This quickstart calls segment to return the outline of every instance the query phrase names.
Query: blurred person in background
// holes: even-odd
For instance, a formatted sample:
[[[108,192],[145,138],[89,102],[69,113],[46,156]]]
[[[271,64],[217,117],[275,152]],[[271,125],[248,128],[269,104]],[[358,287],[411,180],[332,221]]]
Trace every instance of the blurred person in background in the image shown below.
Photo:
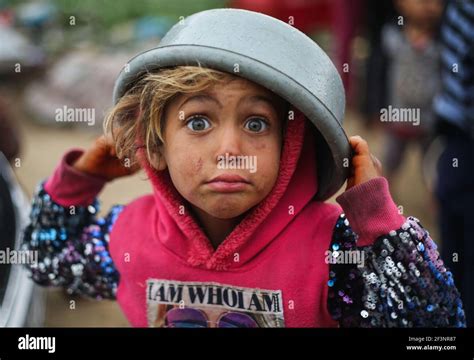
[[[407,146],[411,143],[418,143],[424,154],[433,138],[434,118],[432,107],[432,101],[439,88],[440,45],[438,40],[439,24],[443,12],[444,4],[443,0],[397,0],[394,4],[400,15],[394,23],[388,23],[383,27],[381,35],[381,50],[386,59],[386,97],[384,107],[379,109],[379,121],[384,123],[383,129],[385,133],[384,154],[384,170],[388,178],[392,179],[403,161]]]
[[[443,248],[441,254],[456,277],[465,306],[468,326],[474,326],[474,230],[472,224],[472,206],[474,200],[474,39],[474,1],[449,1],[441,30],[442,46],[442,71],[441,90],[434,102],[434,110],[437,116],[437,131],[444,139],[445,148],[438,162],[438,178],[435,192],[439,202],[439,221]]]

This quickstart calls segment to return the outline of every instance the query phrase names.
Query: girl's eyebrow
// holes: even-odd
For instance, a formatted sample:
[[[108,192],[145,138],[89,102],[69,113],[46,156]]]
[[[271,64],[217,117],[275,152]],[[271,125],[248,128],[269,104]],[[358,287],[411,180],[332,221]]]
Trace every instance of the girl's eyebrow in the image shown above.
[[[221,108],[222,108],[222,104],[215,98],[207,94],[199,94],[188,97],[184,100],[179,107],[180,108],[181,108],[187,103],[191,101],[204,102],[208,102],[210,101],[215,103]]]
[[[265,103],[275,110],[278,108],[275,100],[270,97],[260,94],[255,95],[245,96],[239,100],[239,104],[244,101],[254,103],[261,102]],[[222,108],[223,106],[219,101],[219,100],[212,96],[204,93],[205,94],[199,94],[193,95],[187,98],[180,104],[179,109],[181,109],[186,103],[190,102],[195,101],[203,103],[208,102],[213,102],[218,105],[219,108]]]
[[[263,95],[252,95],[254,96],[245,97],[244,99],[251,102],[264,102],[271,106],[272,108],[276,109],[277,105],[276,107],[275,101],[268,97]]]

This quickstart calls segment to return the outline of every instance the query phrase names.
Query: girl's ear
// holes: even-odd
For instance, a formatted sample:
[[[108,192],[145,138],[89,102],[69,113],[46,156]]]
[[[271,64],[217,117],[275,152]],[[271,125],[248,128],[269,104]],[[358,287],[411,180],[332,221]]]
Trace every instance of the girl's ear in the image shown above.
[[[162,154],[161,147],[158,152],[154,152],[150,154],[150,163],[152,167],[158,171],[161,171],[166,169],[167,168],[167,164],[165,158]]]

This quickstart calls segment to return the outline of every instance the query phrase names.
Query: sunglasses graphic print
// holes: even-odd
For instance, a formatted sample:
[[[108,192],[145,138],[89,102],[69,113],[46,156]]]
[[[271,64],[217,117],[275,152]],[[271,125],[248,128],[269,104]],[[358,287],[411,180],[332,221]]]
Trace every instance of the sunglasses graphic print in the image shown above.
[[[190,328],[245,328],[268,327],[284,327],[284,317],[282,303],[282,294],[280,290],[268,290],[238,287],[224,284],[214,283],[186,282],[166,280],[151,279],[147,280],[147,308],[148,326],[153,327]]]
[[[204,311],[197,309],[187,308],[189,309],[173,308],[167,312],[165,319],[165,327],[184,328],[205,328],[209,327],[228,328],[255,328],[259,327],[255,319],[245,313],[233,312],[225,312],[219,315],[216,321],[211,321]]]

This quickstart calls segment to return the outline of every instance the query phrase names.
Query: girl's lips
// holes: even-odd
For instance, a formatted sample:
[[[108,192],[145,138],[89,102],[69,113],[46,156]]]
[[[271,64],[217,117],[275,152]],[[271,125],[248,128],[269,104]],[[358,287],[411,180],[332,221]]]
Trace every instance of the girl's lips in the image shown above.
[[[232,182],[218,181],[214,181],[212,182],[208,182],[207,185],[213,190],[218,192],[222,192],[226,193],[243,191],[248,185],[249,187],[249,183],[243,182]]]
[[[244,190],[248,186],[250,185],[250,181],[238,175],[230,174],[224,174],[216,177],[206,183],[209,187],[215,191],[220,192],[236,192]]]

